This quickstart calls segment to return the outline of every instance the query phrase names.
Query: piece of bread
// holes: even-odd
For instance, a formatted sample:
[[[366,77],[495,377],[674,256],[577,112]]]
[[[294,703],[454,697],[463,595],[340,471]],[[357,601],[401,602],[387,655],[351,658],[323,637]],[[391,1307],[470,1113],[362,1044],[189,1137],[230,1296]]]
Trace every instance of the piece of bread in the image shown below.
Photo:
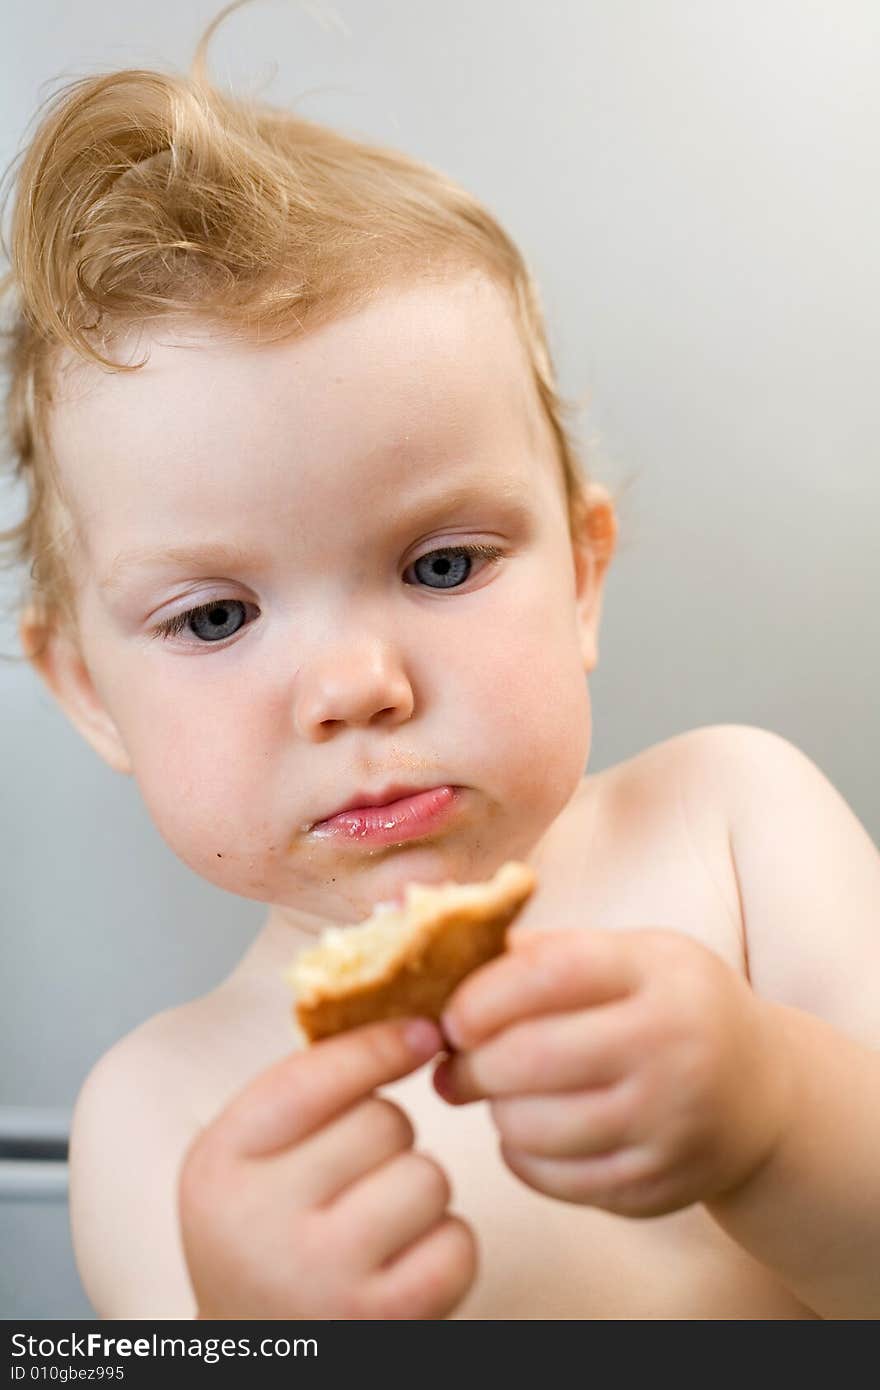
[[[446,883],[437,887],[409,884],[402,907],[379,903],[370,918],[358,926],[327,928],[316,947],[303,952],[285,976],[296,992],[295,1017],[310,1042],[368,1022],[406,1016],[425,1016],[438,1020],[448,997],[466,975],[504,950],[507,928],[536,886],[535,874],[526,864],[508,860],[488,882],[464,884]]]

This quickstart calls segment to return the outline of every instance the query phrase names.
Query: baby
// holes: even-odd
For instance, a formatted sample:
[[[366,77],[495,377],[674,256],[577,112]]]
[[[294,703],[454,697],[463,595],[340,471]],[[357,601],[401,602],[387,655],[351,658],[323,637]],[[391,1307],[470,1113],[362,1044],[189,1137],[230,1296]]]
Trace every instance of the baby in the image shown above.
[[[73,82],[44,116],[19,171],[7,286],[18,298],[10,346],[9,428],[31,504],[15,538],[32,580],[19,618],[23,649],[81,735],[112,768],[134,777],[162,838],[193,871],[225,891],[269,905],[264,927],[227,979],[206,995],[148,1020],[101,1058],[78,1095],[71,1141],[71,1211],[77,1266],[101,1318],[865,1318],[880,1315],[880,860],[862,825],[811,761],[779,735],[743,725],[700,727],[597,774],[586,774],[592,732],[587,677],[596,667],[603,586],[617,535],[612,496],[581,469],[555,385],[535,290],[519,252],[485,208],[434,170],[279,111],[221,96],[204,77],[202,41],[188,79],[132,70]],[[510,858],[530,864],[539,882],[501,955],[460,984],[442,1019],[377,1022],[307,1047],[294,1030],[286,971],[327,925],[353,925],[415,883],[484,881]]]

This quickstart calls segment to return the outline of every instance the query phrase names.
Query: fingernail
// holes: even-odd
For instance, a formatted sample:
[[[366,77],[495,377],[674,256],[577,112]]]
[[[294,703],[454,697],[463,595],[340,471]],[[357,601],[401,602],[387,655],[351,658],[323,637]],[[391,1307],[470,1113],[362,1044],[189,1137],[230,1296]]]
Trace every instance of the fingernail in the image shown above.
[[[442,1042],[437,1025],[427,1018],[415,1018],[406,1022],[403,1031],[404,1039],[408,1048],[414,1055],[429,1058],[441,1049]]]
[[[444,1061],[439,1064],[433,1073],[432,1080],[433,1085],[438,1094],[445,1100],[450,1101],[453,1095],[453,1089],[450,1080],[449,1072],[450,1070],[448,1061]]]

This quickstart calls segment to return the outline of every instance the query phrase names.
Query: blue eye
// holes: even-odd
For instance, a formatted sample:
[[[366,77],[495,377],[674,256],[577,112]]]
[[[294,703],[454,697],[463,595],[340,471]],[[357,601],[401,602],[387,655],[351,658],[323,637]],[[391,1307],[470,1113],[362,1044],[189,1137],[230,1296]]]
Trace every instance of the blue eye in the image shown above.
[[[457,588],[470,577],[473,558],[480,557],[494,564],[501,558],[502,552],[497,546],[482,544],[445,547],[426,553],[414,562],[412,567],[421,581],[432,579],[439,582],[427,586],[439,589]]]
[[[180,613],[156,627],[152,635],[158,637],[170,637],[188,629],[205,644],[222,641],[240,630],[242,623],[236,621],[236,610],[245,610],[248,605],[238,600],[217,600]]]

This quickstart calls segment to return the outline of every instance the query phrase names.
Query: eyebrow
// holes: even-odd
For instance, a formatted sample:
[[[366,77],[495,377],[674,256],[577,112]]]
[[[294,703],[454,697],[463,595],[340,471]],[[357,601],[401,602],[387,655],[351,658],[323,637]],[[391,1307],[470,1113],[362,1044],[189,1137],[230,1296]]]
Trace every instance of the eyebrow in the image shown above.
[[[103,591],[117,591],[123,587],[132,571],[152,566],[204,567],[215,563],[225,568],[243,570],[257,568],[263,556],[228,541],[218,540],[170,547],[141,547],[122,552],[113,559],[105,576],[98,581],[98,588]],[[395,519],[395,525],[405,525],[449,507],[487,503],[498,505],[507,513],[521,513],[531,500],[528,486],[522,482],[508,479],[496,487],[480,481],[417,496],[411,505]]]
[[[206,565],[210,562],[219,562],[222,566],[242,569],[255,565],[258,557],[236,545],[222,541],[161,548],[146,547],[136,548],[116,556],[98,586],[102,591],[113,591],[122,588],[130,573],[141,568],[160,565],[185,567]]]

